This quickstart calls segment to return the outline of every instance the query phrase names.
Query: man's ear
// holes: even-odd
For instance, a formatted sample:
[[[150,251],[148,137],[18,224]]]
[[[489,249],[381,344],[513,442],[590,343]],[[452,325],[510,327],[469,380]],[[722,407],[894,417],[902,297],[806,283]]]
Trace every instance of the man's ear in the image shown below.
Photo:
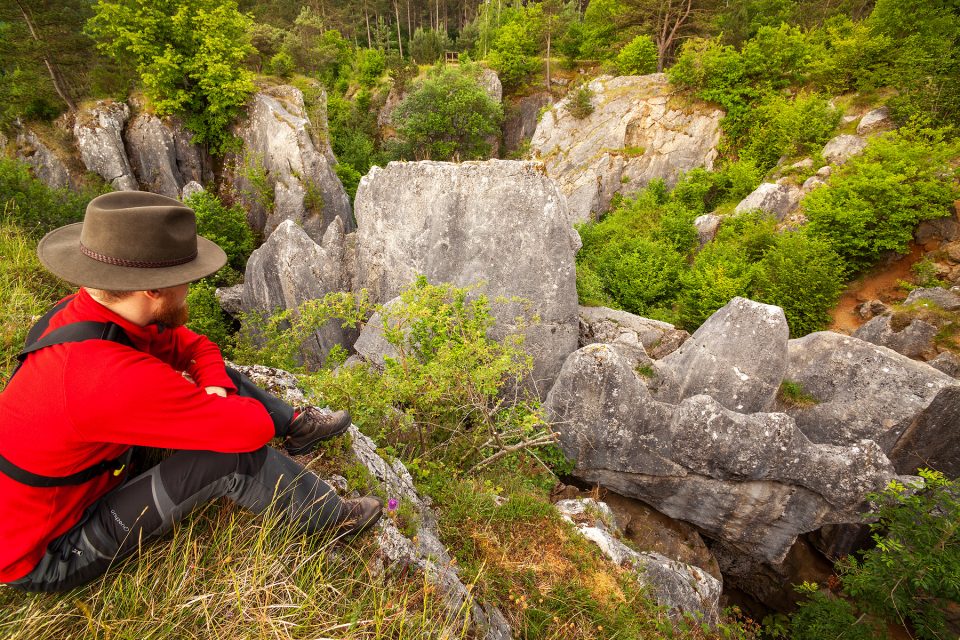
[[[146,297],[152,301],[158,301],[162,296],[162,292],[158,289],[153,289],[151,290],[143,290],[142,292]]]

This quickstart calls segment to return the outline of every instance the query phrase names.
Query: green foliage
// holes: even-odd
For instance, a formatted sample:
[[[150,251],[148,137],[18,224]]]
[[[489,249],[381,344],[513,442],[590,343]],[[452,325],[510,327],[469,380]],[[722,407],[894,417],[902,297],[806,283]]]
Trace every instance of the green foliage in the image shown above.
[[[87,203],[96,193],[90,192],[79,194],[67,189],[53,190],[31,175],[29,165],[4,157],[0,157],[0,206],[16,207],[9,215],[12,223],[30,236],[38,239],[54,228],[82,220]]]
[[[294,69],[294,62],[292,56],[286,51],[281,51],[270,58],[269,63],[269,71],[274,74],[285,78],[289,77],[292,73]]]
[[[757,300],[782,307],[794,338],[823,328],[831,322],[830,310],[835,306],[844,287],[844,268],[840,258],[827,242],[800,232],[789,232],[778,235],[770,249],[766,251],[758,265],[754,293]]]
[[[698,327],[711,315],[729,302],[731,298],[738,296],[749,297],[754,279],[754,266],[736,242],[724,242],[718,237],[718,241],[707,245],[698,253],[690,270],[682,274],[682,292],[679,298],[679,316],[681,324],[690,331]]]
[[[587,84],[583,84],[571,93],[566,107],[568,112],[576,119],[583,119],[593,113],[594,109],[593,101],[594,93]]]
[[[446,51],[452,48],[452,44],[446,32],[432,29],[424,29],[418,26],[409,42],[409,53],[413,60],[420,64],[432,64],[442,59]]]
[[[652,39],[646,35],[638,35],[621,49],[616,58],[616,69],[619,75],[641,75],[653,73],[657,70],[658,50]]]
[[[897,133],[885,134],[872,139],[863,155],[853,158],[832,175],[829,187],[815,190],[804,199],[803,207],[809,220],[810,233],[827,241],[844,260],[849,273],[855,273],[869,267],[888,251],[906,254],[916,225],[921,221],[945,216],[960,193],[951,178],[958,173],[949,163],[960,151],[956,141],[946,142],[942,131],[904,129]]]
[[[537,49],[537,39],[535,34],[531,32],[528,24],[518,18],[502,26],[498,31],[493,44],[493,48],[487,56],[490,66],[497,71],[505,91],[514,90],[523,84],[529,76],[538,70],[540,66],[540,60],[536,57]]]
[[[788,405],[796,407],[802,407],[811,406],[817,403],[816,398],[806,392],[800,383],[786,379],[784,379],[780,385],[777,396],[778,400]]]
[[[440,160],[457,159],[463,160],[489,157],[490,146],[486,139],[497,132],[503,116],[502,107],[490,98],[478,81],[479,67],[471,64],[458,67],[443,66],[435,69],[411,91],[394,112],[394,119],[399,133],[407,145],[408,153],[415,158]]]
[[[189,320],[186,326],[196,333],[204,335],[218,345],[223,350],[228,350],[233,342],[234,327],[232,319],[223,311],[215,295],[217,285],[214,277],[209,277],[191,284],[188,292],[187,301],[189,309]]]
[[[895,80],[890,74],[889,66],[894,49],[891,39],[886,35],[876,32],[863,22],[854,22],[845,16],[836,16],[825,23],[821,28],[811,32],[810,39],[814,54],[808,67],[810,84],[827,93],[838,94],[853,90],[869,91]]]
[[[246,221],[246,214],[240,205],[224,206],[217,196],[207,191],[201,191],[191,195],[184,203],[195,211],[197,219],[197,233],[218,244],[227,254],[229,266],[242,273],[250,254],[254,248],[255,241],[253,233]]]
[[[371,87],[375,85],[384,74],[386,67],[386,56],[382,51],[375,49],[360,49],[356,55],[355,67],[358,80],[363,87]]]
[[[943,638],[945,630],[943,608],[950,603],[960,602],[960,486],[939,472],[922,469],[920,473],[927,485],[921,490],[912,490],[894,481],[882,494],[870,497],[879,506],[876,512],[877,522],[871,525],[876,546],[864,553],[862,560],[851,556],[841,568],[844,592],[855,600],[862,609],[892,622],[907,618],[921,639]]]
[[[944,609],[960,599],[960,485],[939,472],[921,469],[924,486],[907,487],[895,480],[881,493],[867,496],[876,509],[870,516],[876,519],[870,526],[876,546],[864,552],[861,559],[850,555],[838,563],[844,599],[833,598],[817,591],[815,585],[804,585],[801,589],[812,597],[801,604],[791,623],[794,638],[852,637],[859,638],[881,637],[885,623],[900,625],[908,623],[917,637],[926,640],[946,637]]]
[[[94,8],[94,15],[87,24],[87,31],[98,43],[98,48],[116,60],[130,63],[137,70],[145,91],[159,115],[177,114],[182,116],[197,142],[208,144],[214,153],[223,153],[230,142],[228,127],[254,89],[251,73],[241,63],[255,51],[249,42],[250,18],[238,11],[235,0],[165,0],[146,4],[132,0],[99,0]]]
[[[580,31],[578,54],[580,58],[594,60],[606,60],[614,55],[614,44],[617,38],[619,18],[623,15],[625,8],[618,0],[593,0],[586,6]]]
[[[763,171],[774,167],[781,156],[793,157],[807,155],[819,150],[832,136],[841,118],[840,112],[830,106],[829,101],[824,97],[814,93],[800,92],[792,100],[776,94],[769,95],[752,111],[752,124],[747,142],[740,151],[740,157],[752,163]]]

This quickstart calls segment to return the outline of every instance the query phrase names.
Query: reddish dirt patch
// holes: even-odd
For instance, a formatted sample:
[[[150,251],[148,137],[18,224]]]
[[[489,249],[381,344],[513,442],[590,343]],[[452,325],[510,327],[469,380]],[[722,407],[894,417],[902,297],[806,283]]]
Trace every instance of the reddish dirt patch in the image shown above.
[[[906,293],[897,288],[897,280],[912,280],[911,267],[924,255],[924,248],[911,242],[910,253],[896,260],[876,267],[850,284],[841,297],[837,305],[831,312],[832,320],[829,330],[850,334],[865,322],[855,310],[861,303],[874,299],[885,302],[898,301],[905,298]]]

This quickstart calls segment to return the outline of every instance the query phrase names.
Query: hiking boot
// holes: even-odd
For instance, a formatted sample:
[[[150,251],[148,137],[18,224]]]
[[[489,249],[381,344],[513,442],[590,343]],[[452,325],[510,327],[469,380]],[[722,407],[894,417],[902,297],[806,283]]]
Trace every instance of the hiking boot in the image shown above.
[[[299,455],[311,451],[320,442],[344,433],[351,424],[351,418],[348,412],[344,410],[328,413],[321,412],[317,407],[309,406],[301,410],[299,414],[290,424],[285,449],[291,455]]]
[[[344,506],[348,511],[346,515],[337,526],[337,537],[352,537],[369,528],[377,522],[382,515],[383,503],[376,497],[368,496],[363,498],[343,500]]]

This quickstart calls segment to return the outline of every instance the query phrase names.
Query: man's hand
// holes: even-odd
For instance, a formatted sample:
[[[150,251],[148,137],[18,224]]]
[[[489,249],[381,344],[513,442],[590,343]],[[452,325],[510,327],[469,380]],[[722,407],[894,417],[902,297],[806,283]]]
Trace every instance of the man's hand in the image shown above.
[[[205,388],[206,393],[220,396],[221,397],[227,397],[227,392],[225,388],[217,386],[209,386]]]

